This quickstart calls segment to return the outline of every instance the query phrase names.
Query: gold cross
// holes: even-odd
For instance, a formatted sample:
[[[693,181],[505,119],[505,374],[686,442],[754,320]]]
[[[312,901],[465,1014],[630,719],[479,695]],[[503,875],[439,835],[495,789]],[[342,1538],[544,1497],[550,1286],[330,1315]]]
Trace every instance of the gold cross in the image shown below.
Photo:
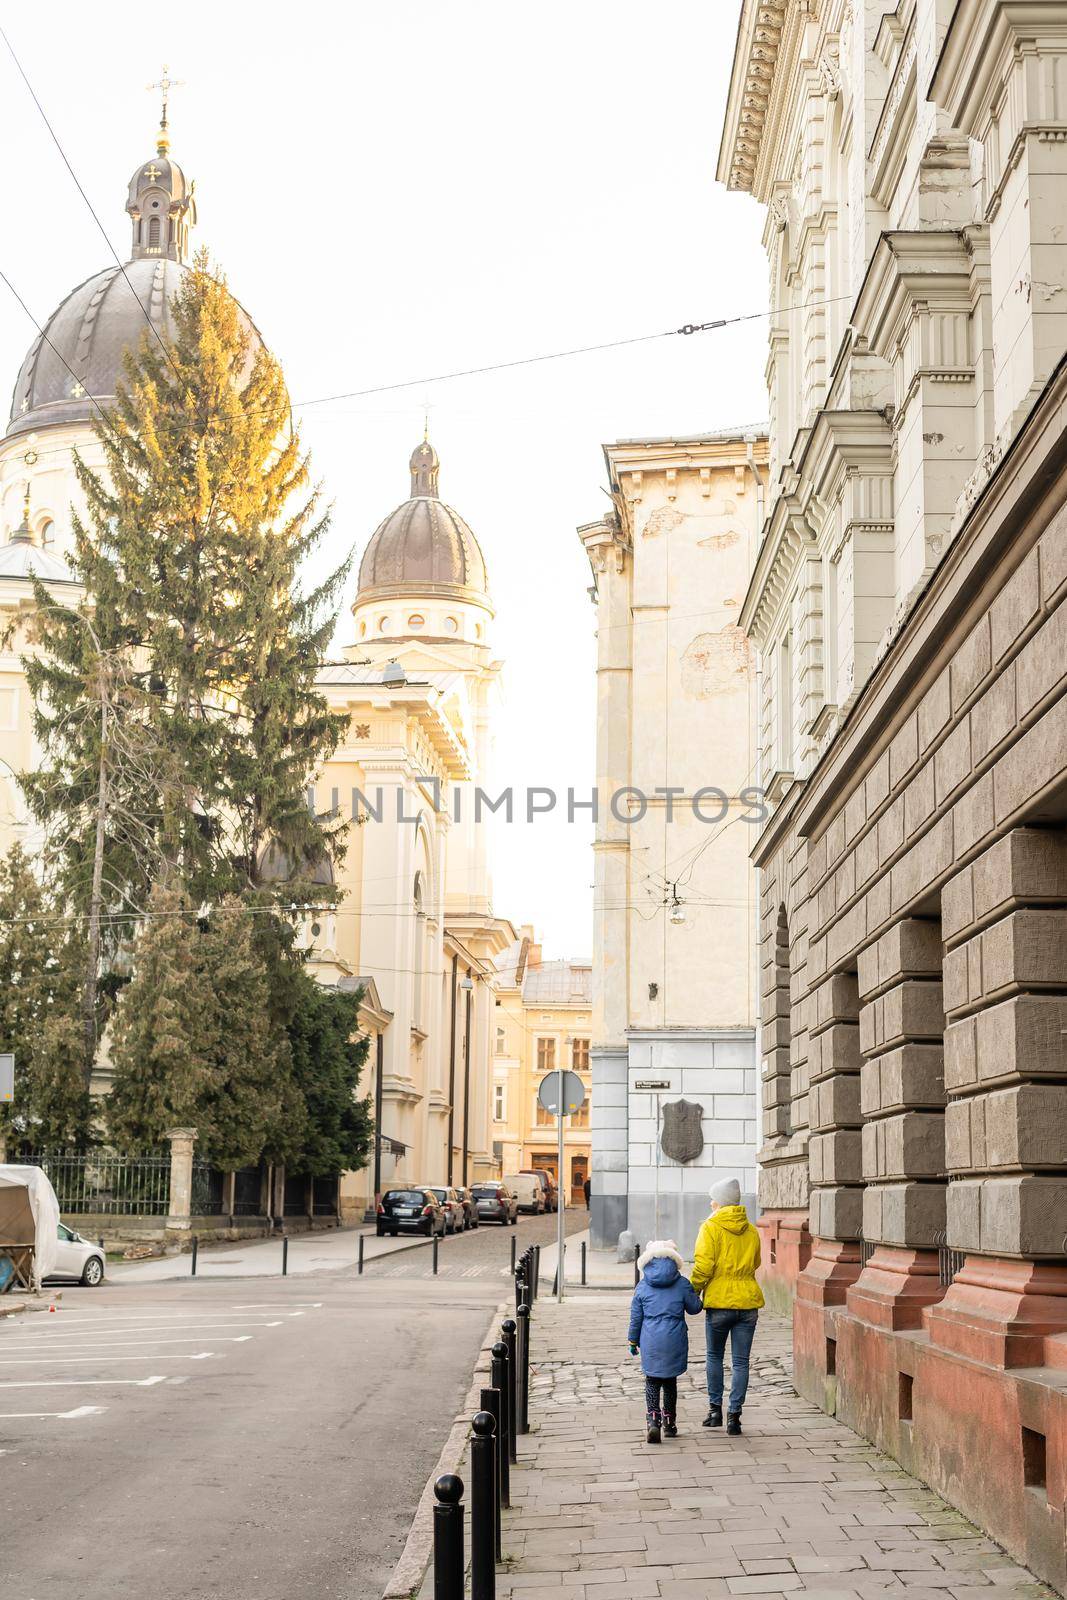
[[[170,80],[168,66],[164,64],[161,79],[146,86],[149,91],[160,90],[162,95],[162,103],[161,126],[165,127],[167,122],[169,92],[172,88],[183,86],[182,80]]]
[[[154,183],[161,175],[160,171],[153,162],[149,167],[144,170],[144,175],[149,181]]]
[[[75,380],[72,385],[70,392],[72,397],[79,398],[83,396],[86,391],[79,381]]]

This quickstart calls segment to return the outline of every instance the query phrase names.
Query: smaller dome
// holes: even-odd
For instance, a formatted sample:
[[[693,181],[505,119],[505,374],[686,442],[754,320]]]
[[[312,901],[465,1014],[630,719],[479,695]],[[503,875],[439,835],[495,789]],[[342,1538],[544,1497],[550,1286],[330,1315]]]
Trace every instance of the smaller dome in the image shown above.
[[[0,547],[0,579],[13,578],[29,579],[32,574],[45,583],[61,582],[72,583],[77,581],[68,567],[61,559],[24,538],[13,537],[11,541]]]
[[[487,594],[487,577],[484,559],[474,534],[461,516],[438,497],[439,460],[436,452],[426,439],[417,446],[410,459],[411,497],[395,509],[379,526],[368,543],[359,568],[358,601],[373,595],[405,593],[423,596],[437,592],[475,591],[480,597]]]

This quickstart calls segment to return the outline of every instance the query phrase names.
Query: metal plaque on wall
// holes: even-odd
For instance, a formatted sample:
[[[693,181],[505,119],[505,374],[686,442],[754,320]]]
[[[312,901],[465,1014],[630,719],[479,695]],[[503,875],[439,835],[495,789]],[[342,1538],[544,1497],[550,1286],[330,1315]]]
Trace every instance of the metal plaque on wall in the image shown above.
[[[661,1149],[671,1159],[685,1164],[695,1159],[702,1153],[704,1146],[702,1127],[703,1108],[700,1104],[682,1099],[662,1105]]]

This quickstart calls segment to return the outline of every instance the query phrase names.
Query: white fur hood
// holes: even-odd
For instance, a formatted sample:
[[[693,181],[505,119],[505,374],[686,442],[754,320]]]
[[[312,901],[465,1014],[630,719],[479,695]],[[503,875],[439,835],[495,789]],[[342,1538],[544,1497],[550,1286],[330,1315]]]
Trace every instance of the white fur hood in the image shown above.
[[[685,1263],[678,1250],[676,1243],[672,1240],[650,1241],[639,1257],[637,1264],[642,1272],[653,1259],[662,1258],[673,1260],[678,1268],[679,1272],[684,1273]]]

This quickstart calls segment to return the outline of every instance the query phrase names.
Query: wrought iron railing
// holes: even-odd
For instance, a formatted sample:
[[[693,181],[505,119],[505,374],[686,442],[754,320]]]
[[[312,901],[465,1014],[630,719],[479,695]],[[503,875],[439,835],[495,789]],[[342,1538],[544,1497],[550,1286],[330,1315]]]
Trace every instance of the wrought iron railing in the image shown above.
[[[133,1156],[102,1149],[87,1152],[69,1151],[24,1152],[18,1159],[43,1168],[56,1192],[61,1212],[74,1215],[166,1215],[169,1210],[170,1186],[170,1153]]]
[[[192,1173],[191,1200],[191,1212],[193,1216],[211,1216],[220,1215],[223,1210],[225,1175],[206,1162],[194,1161]]]
[[[338,1192],[339,1180],[335,1177],[314,1177],[312,1187],[312,1212],[314,1216],[336,1216],[338,1212]]]
[[[257,1217],[265,1215],[264,1200],[265,1179],[262,1167],[238,1169],[234,1175],[233,1215],[244,1217],[253,1216]]]

